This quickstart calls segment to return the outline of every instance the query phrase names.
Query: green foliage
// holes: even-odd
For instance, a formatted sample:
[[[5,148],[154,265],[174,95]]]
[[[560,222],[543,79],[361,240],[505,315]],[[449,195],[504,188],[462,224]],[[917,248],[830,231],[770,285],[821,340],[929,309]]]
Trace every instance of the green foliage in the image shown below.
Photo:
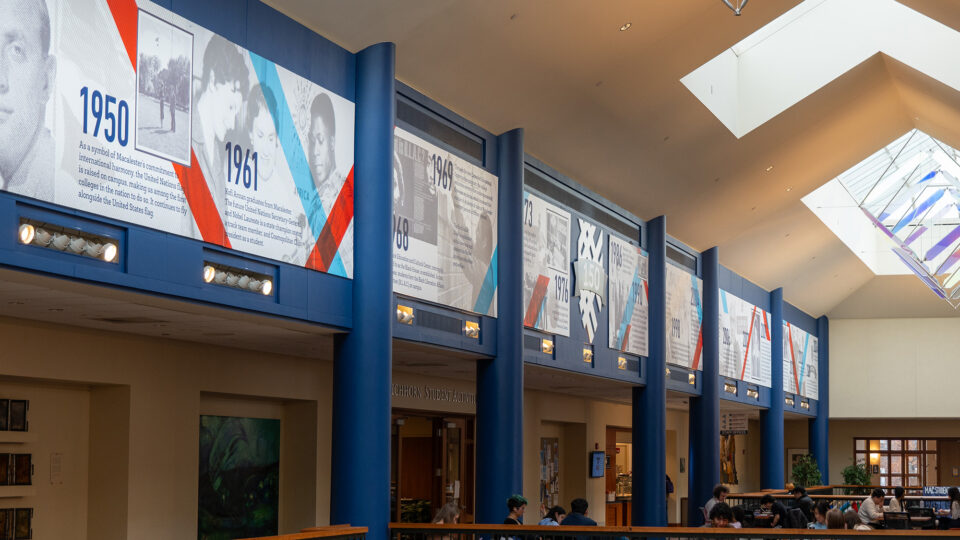
[[[820,471],[817,463],[815,459],[812,455],[808,454],[798,458],[792,469],[792,478],[795,485],[806,487],[823,485]]]
[[[431,519],[431,501],[427,499],[402,499],[400,503],[401,509],[401,522],[408,523],[429,523]]]
[[[844,480],[844,484],[849,485],[865,486],[870,484],[871,480],[871,476],[869,467],[866,463],[860,464],[852,463],[843,469],[842,473]],[[859,489],[855,488],[846,488],[847,494],[866,494],[866,488]]]

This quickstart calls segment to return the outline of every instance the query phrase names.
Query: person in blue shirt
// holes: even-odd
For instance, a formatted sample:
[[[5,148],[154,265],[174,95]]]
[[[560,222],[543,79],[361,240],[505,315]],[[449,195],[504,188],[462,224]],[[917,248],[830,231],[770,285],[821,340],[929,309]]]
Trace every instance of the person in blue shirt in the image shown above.
[[[559,526],[560,522],[562,522],[566,515],[566,512],[564,508],[560,506],[553,506],[541,520],[537,525],[544,526]]]
[[[813,508],[814,521],[809,524],[807,528],[816,529],[827,529],[827,514],[830,509],[827,501],[821,500],[816,502]]]
[[[582,498],[576,498],[571,503],[571,511],[560,523],[561,525],[568,526],[597,526],[596,522],[587,516],[588,502]]]

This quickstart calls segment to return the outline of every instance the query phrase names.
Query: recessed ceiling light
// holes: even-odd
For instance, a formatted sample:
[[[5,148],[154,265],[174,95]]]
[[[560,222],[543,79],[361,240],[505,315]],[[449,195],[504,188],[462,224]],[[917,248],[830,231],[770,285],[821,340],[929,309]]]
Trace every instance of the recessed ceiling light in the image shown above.
[[[773,165],[769,165],[769,166],[765,168],[765,172],[769,172],[773,170],[774,168],[774,166]]]
[[[788,192],[792,191],[792,187],[787,187],[786,190],[786,192]]]
[[[632,27],[632,23],[630,22],[626,22],[618,29],[621,31],[625,31]]]

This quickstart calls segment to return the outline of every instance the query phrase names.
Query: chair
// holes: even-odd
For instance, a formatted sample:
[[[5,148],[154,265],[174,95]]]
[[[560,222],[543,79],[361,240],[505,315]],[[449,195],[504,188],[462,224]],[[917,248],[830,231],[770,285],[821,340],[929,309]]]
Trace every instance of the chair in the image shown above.
[[[910,514],[907,512],[883,512],[884,520],[884,526],[888,529],[910,529]]]
[[[927,507],[908,507],[907,510],[910,517],[911,526],[918,526],[922,529],[936,529],[936,522],[934,509]]]

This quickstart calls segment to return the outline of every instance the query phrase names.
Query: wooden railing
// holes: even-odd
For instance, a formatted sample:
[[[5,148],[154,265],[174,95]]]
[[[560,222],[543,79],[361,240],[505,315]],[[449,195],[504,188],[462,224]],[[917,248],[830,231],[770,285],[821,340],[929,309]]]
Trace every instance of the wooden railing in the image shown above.
[[[300,532],[296,533],[274,536],[245,539],[243,540],[311,540],[320,539],[343,540],[365,540],[368,529],[365,527],[352,527],[349,525],[334,525],[330,526],[315,527],[304,529]]]

